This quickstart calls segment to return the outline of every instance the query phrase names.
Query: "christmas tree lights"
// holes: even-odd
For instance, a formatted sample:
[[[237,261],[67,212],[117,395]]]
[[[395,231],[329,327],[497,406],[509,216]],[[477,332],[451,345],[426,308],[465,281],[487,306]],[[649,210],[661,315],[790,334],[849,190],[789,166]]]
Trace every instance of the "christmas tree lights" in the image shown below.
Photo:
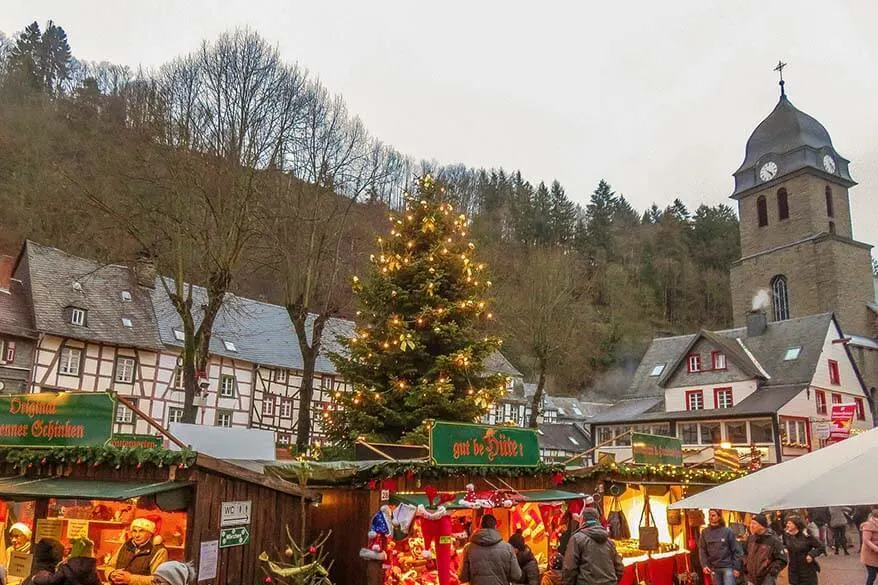
[[[354,390],[336,395],[336,407],[323,417],[330,438],[347,444],[359,437],[396,442],[430,419],[473,422],[505,391],[505,377],[485,374],[482,362],[500,347],[500,339],[485,334],[485,327],[493,317],[487,295],[492,284],[486,275],[486,265],[475,259],[476,246],[469,238],[467,216],[456,213],[442,186],[427,174],[418,181],[416,194],[407,194],[403,213],[390,215],[389,237],[377,237],[377,253],[370,255],[370,274],[363,280],[354,275],[350,281],[359,303],[355,336],[342,341],[345,351],[332,356],[340,375],[350,382]]]

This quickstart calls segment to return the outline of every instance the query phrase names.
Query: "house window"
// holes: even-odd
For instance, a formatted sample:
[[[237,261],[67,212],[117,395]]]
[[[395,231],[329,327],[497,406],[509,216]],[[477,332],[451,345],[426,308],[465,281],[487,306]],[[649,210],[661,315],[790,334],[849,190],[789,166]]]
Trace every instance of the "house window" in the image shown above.
[[[292,414],[292,400],[288,399],[282,399],[280,405],[280,416],[284,418],[291,418]]]
[[[786,189],[782,188],[777,191],[778,219],[781,220],[785,220],[789,218],[788,196]]]
[[[827,216],[831,218],[834,217],[834,210],[833,205],[832,192],[831,188],[828,184],[825,188],[825,196]]]
[[[864,402],[862,398],[856,398],[854,399],[856,406],[856,415],[858,420],[865,420],[865,415]]]
[[[714,394],[715,408],[719,409],[724,408],[731,408],[733,405],[733,395],[732,388],[714,388]]]
[[[663,364],[659,364],[655,365],[651,371],[650,376],[653,377],[661,375],[665,367],[665,366],[664,362]]]
[[[838,385],[840,384],[840,379],[838,362],[835,360],[828,360],[829,378],[831,384]]]
[[[698,436],[698,424],[694,423],[683,423],[678,425],[678,434],[683,444],[693,445],[699,443]]]
[[[265,398],[263,403],[262,414],[268,416],[273,416],[275,408],[275,398],[271,395],[267,395]]]
[[[171,388],[177,389],[181,389],[184,387],[183,380],[183,370],[182,366],[178,366],[174,370],[171,381]]]
[[[321,389],[328,390],[332,390],[334,385],[334,376],[323,375],[321,379]]]
[[[175,339],[179,341],[184,341],[185,339],[185,335],[183,331],[176,329],[173,330],[173,331]]]
[[[832,405],[833,404],[841,404],[842,402],[842,397],[840,394],[834,393],[831,396]]]
[[[613,439],[613,429],[610,427],[598,427],[598,444],[610,444]]]
[[[772,297],[775,321],[782,321],[790,318],[789,299],[787,279],[784,275],[776,275],[771,281]]]
[[[120,356],[116,358],[115,372],[115,376],[114,378],[116,382],[125,383],[131,383],[134,381],[135,363],[135,359],[133,358]]]
[[[720,423],[699,423],[700,433],[700,444],[707,445],[714,445],[722,443],[721,427]]]
[[[703,390],[697,390],[693,391],[686,391],[686,402],[687,410],[700,410],[704,409],[704,405]]]
[[[827,407],[826,396],[825,392],[820,390],[816,390],[815,395],[816,409],[818,414],[827,414]]]
[[[277,433],[277,444],[283,446],[287,446],[291,444],[291,439],[290,435],[283,433]]]
[[[132,297],[130,291],[124,290],[122,291],[121,292],[121,300],[124,301],[131,301]]]
[[[764,195],[760,195],[757,199],[757,206],[758,226],[763,227],[768,225],[767,204],[766,199]]]
[[[798,358],[801,351],[801,346],[794,347],[788,348],[784,356],[784,361],[790,361],[795,360]]]
[[[219,393],[221,397],[234,398],[235,394],[236,380],[234,376],[230,375],[222,375],[220,382],[220,393]]]
[[[726,431],[726,440],[733,444],[748,444],[747,431],[747,424],[745,420],[744,422],[724,422]]]
[[[782,427],[784,436],[783,439],[785,443],[800,446],[809,446],[809,440],[807,426],[807,421],[800,419],[782,419]]]
[[[2,342],[0,342],[0,348],[2,348],[2,358],[5,363],[13,363],[15,360],[16,347],[16,343],[12,341],[7,341],[9,342],[5,342],[5,348]]]
[[[125,424],[129,424],[133,423],[134,418],[132,410],[125,405],[121,403],[117,403],[116,407],[115,418],[115,423]],[[134,402],[133,398],[131,402]]]
[[[772,443],[774,440],[774,436],[772,422],[769,420],[760,420],[758,421],[750,421],[750,439],[752,443]]]
[[[81,349],[68,347],[64,347],[61,351],[59,363],[59,374],[78,376],[80,371]]]
[[[74,325],[80,326],[84,326],[86,322],[86,310],[79,308],[72,308],[70,315],[70,323]]]
[[[688,356],[688,372],[701,372],[701,358],[699,354],[692,354]]]
[[[182,422],[183,416],[183,408],[175,407],[168,407],[168,424],[174,423],[178,423]]]
[[[223,340],[223,342],[225,349],[231,352],[237,352],[237,349],[235,343],[231,341],[225,340]]]
[[[726,357],[724,353],[718,351],[714,351],[711,355],[712,361],[712,368],[715,370],[726,370],[727,368]]]
[[[232,411],[226,410],[217,410],[216,426],[223,427],[232,427]]]
[[[274,372],[274,380],[279,383],[286,384],[288,377],[288,373],[286,369],[275,369]]]
[[[133,323],[131,319],[124,316],[121,320],[124,327],[131,328],[133,327]]]

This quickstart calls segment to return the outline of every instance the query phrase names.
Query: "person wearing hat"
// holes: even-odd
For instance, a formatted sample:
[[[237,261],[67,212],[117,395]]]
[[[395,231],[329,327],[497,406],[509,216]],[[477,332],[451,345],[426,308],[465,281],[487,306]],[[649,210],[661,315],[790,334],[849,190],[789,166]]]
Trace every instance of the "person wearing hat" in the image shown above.
[[[609,537],[608,531],[601,526],[599,512],[593,508],[584,508],[581,513],[581,527],[571,538],[565,552],[562,571],[562,585],[616,585],[622,579],[624,568],[622,559]]]
[[[169,561],[160,565],[156,570],[153,576],[153,585],[195,585],[197,581],[197,575],[195,567],[190,563],[184,563],[177,561]]]
[[[96,560],[94,556],[94,543],[87,538],[76,538],[71,540],[71,552],[69,557],[66,561],[59,564],[53,574],[45,573],[33,576],[32,585],[101,585],[97,570]]]
[[[16,522],[11,526],[9,530],[11,545],[7,549],[7,559],[9,559],[12,552],[18,552],[26,554],[30,554],[31,550],[31,544],[32,532],[29,526],[22,522]]]
[[[109,580],[115,585],[152,585],[152,575],[161,564],[168,560],[168,551],[162,544],[154,543],[154,537],[157,532],[156,521],[141,517],[134,520],[131,524],[129,530],[129,539],[118,549],[109,562],[109,566],[115,569],[109,573]]]
[[[54,575],[57,566],[63,558],[64,548],[61,542],[55,539],[49,538],[41,538],[33,547],[33,561],[31,569],[31,574],[24,580],[22,585],[32,585],[36,580]]]
[[[802,518],[796,515],[792,515],[787,518],[785,531],[783,535],[783,541],[789,556],[788,575],[790,585],[817,585],[819,568],[816,557],[826,552],[824,545],[815,537],[807,532],[807,526]]]
[[[768,527],[769,523],[764,514],[753,514],[749,525],[750,535],[747,541],[743,565],[744,573],[748,581],[754,585],[776,585],[777,576],[787,564],[787,558],[783,543],[774,531]]]

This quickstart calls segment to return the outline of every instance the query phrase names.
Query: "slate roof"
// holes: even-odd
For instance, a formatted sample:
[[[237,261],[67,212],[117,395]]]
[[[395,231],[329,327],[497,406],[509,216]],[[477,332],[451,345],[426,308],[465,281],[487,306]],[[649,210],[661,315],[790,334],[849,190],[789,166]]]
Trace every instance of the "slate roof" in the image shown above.
[[[744,349],[742,345],[734,338],[729,337],[706,330],[702,330],[691,338],[689,343],[675,361],[666,366],[658,381],[658,386],[665,387],[669,379],[685,359],[700,338],[705,338],[714,346],[723,350],[728,359],[734,363],[745,373],[753,377],[765,378],[765,372],[759,363],[755,360],[754,356]]]
[[[589,424],[610,423],[633,420],[638,420],[646,413],[650,413],[655,412],[664,413],[664,395],[635,399],[629,399],[620,401],[611,407],[588,420]]]
[[[612,409],[589,421],[590,424],[636,423],[645,422],[674,421],[733,418],[760,415],[768,415],[773,414],[805,389],[808,385],[792,385],[788,386],[777,386],[761,387],[731,408],[665,412],[663,408],[657,411],[654,407],[637,412],[638,408]],[[642,401],[630,401],[641,403],[633,406],[644,406],[648,404],[649,398]]]
[[[493,374],[503,374],[510,377],[523,377],[522,373],[516,369],[502,353],[497,350],[485,359],[484,366],[485,370]]]
[[[19,261],[25,263],[34,317],[34,325],[37,331],[65,337],[129,347],[161,348],[148,289],[138,286],[133,273],[128,267],[101,263],[68,254],[58,249],[27,241]],[[65,309],[72,306],[87,309],[86,326],[72,325],[65,316]],[[131,293],[131,301],[124,301],[121,295],[123,290]],[[132,327],[123,326],[122,317],[132,320]]]
[[[828,329],[834,323],[831,312],[771,323],[761,335],[748,337],[746,327],[712,332],[702,332],[709,339],[723,339],[723,348],[729,348],[732,344],[745,347],[750,356],[740,358],[740,352],[735,351],[736,360],[748,361],[753,367],[758,366],[768,374],[769,379],[763,382],[762,386],[781,386],[810,383],[816,369]],[[659,382],[674,372],[668,372],[676,363],[679,368],[688,349],[700,333],[681,336],[654,339],[640,363],[631,385],[622,398],[639,398],[663,396],[664,390]],[[794,360],[784,360],[786,349],[801,345],[800,355]],[[665,363],[665,369],[660,376],[651,376],[654,366]]]
[[[558,417],[581,420],[586,420],[605,410],[612,405],[609,403],[585,401],[570,397],[562,397],[552,396],[547,399],[548,405],[558,411]],[[579,410],[580,415],[575,412]]]
[[[0,333],[20,337],[33,338],[37,337],[31,313],[28,305],[25,287],[20,280],[12,279],[8,290],[0,290]]]
[[[541,449],[549,449],[578,452],[585,451],[593,447],[593,443],[589,436],[579,425],[571,423],[544,423],[539,425],[539,445]],[[577,443],[570,440],[571,436]]]

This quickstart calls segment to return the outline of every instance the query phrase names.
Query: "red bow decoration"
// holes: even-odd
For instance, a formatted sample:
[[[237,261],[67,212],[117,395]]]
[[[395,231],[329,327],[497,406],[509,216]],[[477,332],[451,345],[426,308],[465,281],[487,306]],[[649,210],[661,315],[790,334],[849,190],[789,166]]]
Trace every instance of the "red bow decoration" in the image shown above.
[[[551,477],[552,480],[555,486],[560,486],[563,482],[565,477],[563,473],[559,472],[555,472]]]

